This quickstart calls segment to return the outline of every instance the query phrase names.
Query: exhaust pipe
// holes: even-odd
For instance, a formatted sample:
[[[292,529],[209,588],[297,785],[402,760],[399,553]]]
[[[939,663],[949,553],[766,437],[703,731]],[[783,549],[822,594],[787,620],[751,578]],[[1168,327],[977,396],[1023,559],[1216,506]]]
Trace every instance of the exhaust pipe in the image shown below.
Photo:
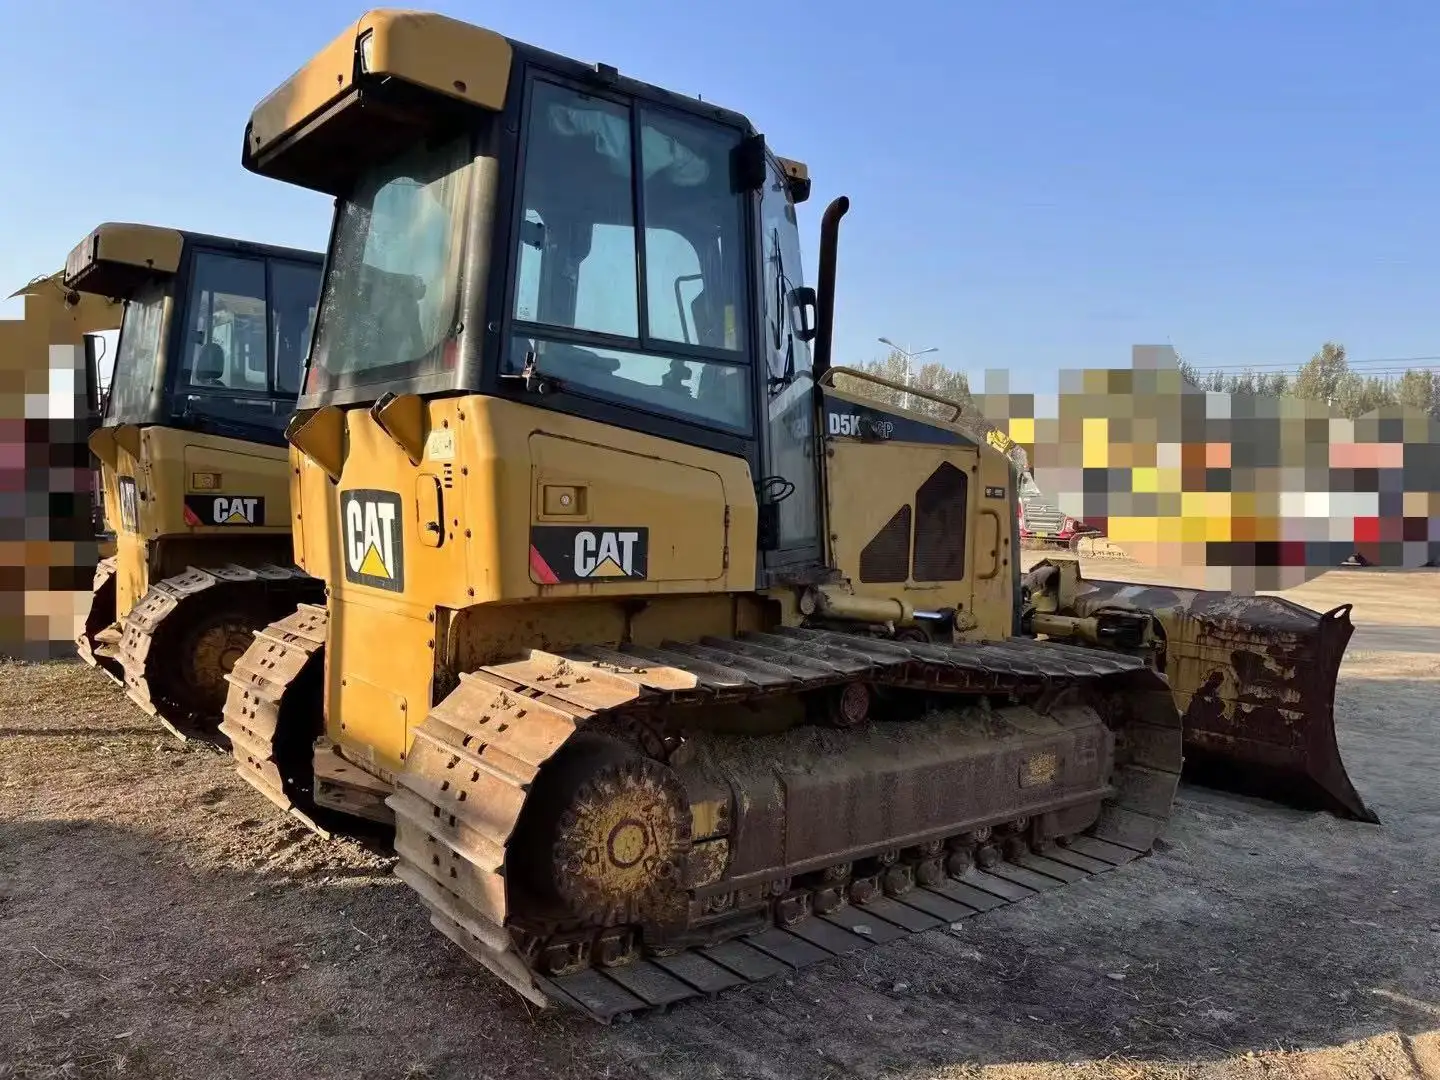
[[[819,257],[817,298],[818,324],[812,363],[813,376],[817,382],[822,379],[831,366],[838,241],[840,221],[850,208],[849,197],[839,196],[828,205],[822,218]]]

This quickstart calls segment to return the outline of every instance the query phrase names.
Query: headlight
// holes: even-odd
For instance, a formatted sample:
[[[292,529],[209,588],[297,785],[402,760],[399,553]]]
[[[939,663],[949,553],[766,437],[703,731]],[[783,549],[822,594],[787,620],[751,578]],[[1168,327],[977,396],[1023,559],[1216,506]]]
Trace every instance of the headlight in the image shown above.
[[[361,73],[368,73],[372,70],[373,60],[374,37],[373,38],[373,29],[365,32],[361,37],[358,43]]]

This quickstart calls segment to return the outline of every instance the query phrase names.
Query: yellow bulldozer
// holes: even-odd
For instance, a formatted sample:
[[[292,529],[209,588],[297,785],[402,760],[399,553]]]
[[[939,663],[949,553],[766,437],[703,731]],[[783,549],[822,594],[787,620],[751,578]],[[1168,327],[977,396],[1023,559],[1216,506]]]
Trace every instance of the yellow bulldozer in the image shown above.
[[[285,426],[293,411],[319,290],[323,256],[314,253],[142,224],[104,223],[91,232],[69,255],[61,280],[66,290],[124,301],[119,336],[103,416],[88,442],[99,464],[106,519],[115,532],[115,552],[97,565],[90,609],[76,643],[80,657],[118,681],[132,700],[182,737],[191,725],[218,723],[228,687],[223,678],[259,628],[323,593],[323,585],[293,567]]]
[[[341,814],[393,822],[397,869],[443,934],[532,1003],[570,1007],[601,1021],[754,982],[984,912],[1119,867],[1149,851],[1167,826],[1182,762],[1182,713],[1163,673],[1155,618],[1125,606],[1063,614],[1040,579],[1021,584],[1015,476],[1007,456],[957,425],[836,389],[831,354],[841,197],[823,215],[817,289],[804,284],[796,209],[811,192],[805,165],[776,156],[746,117],[432,13],[370,11],[255,108],[244,135],[245,168],[337,199],[321,299],[297,410],[289,426],[294,556],[327,592],[260,631],[231,671],[223,725],[241,774],[277,804],[316,821]]]

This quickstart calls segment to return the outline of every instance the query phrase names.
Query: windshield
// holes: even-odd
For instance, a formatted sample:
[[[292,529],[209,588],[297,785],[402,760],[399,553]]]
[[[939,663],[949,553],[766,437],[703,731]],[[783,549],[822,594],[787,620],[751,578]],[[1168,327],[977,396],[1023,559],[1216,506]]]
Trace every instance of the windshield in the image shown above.
[[[149,422],[152,394],[158,373],[167,293],[163,286],[154,286],[126,302],[107,404],[106,421],[108,425]]]
[[[744,200],[732,181],[732,158],[743,137],[734,128],[641,105],[626,106],[539,81],[533,88],[526,140],[522,222],[516,248],[515,329],[501,369],[519,374],[532,357],[539,372],[557,378],[574,392],[609,399],[734,430],[748,430],[752,418],[746,328]],[[638,113],[639,151],[632,143],[632,107]]]
[[[316,344],[305,392],[311,394],[358,384],[392,382],[438,371],[444,362],[445,345],[458,329],[458,294],[471,152],[468,134],[439,146],[419,145],[363,173],[338,215],[316,328]]]

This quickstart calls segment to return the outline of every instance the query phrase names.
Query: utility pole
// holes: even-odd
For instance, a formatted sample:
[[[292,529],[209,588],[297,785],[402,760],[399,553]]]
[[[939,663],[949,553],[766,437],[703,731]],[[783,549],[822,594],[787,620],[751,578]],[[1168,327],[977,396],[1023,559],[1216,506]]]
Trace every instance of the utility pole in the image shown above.
[[[913,358],[938,351],[938,347],[931,347],[916,351],[901,347],[887,337],[878,338],[879,342],[888,346],[903,356],[905,364],[904,380],[907,390],[903,397],[902,407],[907,409],[911,407],[910,395],[907,391],[912,379],[912,369],[911,365]]]

